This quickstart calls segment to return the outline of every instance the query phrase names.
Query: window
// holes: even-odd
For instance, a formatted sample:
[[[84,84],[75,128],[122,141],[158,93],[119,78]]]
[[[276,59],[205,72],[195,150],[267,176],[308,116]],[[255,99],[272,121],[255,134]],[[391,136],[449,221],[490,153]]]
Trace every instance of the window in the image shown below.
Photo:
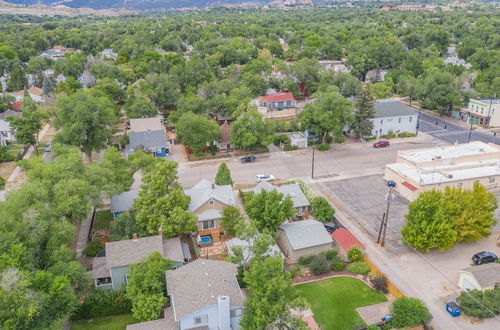
[[[401,117],[398,118],[398,123],[401,123]]]
[[[231,318],[236,317],[238,317],[242,315],[242,309],[238,308],[239,309],[234,309],[230,311],[230,316]]]
[[[383,124],[383,120],[381,120],[380,123]]]
[[[483,114],[484,108],[481,108],[481,114]]]
[[[409,122],[412,122],[412,118],[414,117],[409,117]]]
[[[97,278],[96,281],[96,286],[98,286],[112,284],[112,280],[111,277],[106,277],[102,278]]]
[[[214,220],[208,220],[206,221],[202,221],[202,229],[211,229],[215,227],[214,224]]]
[[[194,323],[197,324],[203,324],[208,323],[208,314],[204,314],[206,315],[202,315],[196,316],[194,318]]]
[[[489,183],[494,183],[495,182],[495,178],[494,177],[490,177],[492,178],[489,178]]]
[[[210,199],[209,202],[209,206],[214,206],[215,204],[214,200]]]

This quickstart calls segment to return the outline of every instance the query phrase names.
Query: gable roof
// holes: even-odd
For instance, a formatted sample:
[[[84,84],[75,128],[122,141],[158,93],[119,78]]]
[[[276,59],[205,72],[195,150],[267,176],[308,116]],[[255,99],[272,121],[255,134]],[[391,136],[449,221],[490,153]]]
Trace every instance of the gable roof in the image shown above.
[[[277,93],[271,94],[259,97],[259,99],[267,103],[273,102],[286,101],[293,101],[294,99],[293,94],[290,92],[279,92]]]
[[[476,280],[482,288],[490,287],[495,285],[496,283],[500,283],[500,263],[490,263],[477,266],[470,267],[460,270],[463,272],[467,272],[473,275]]]
[[[148,118],[140,118],[130,119],[130,132],[140,132],[151,131],[161,130],[165,129],[161,121],[161,116],[156,116],[158,117]]]
[[[230,301],[230,306],[243,306],[243,302],[244,298],[236,279],[237,271],[237,265],[228,262],[222,261],[203,259],[198,259],[175,270],[166,271],[167,290],[172,299],[172,304],[176,322],[203,308],[210,305],[216,305],[218,296],[228,296]]]
[[[190,204],[188,210],[189,212],[193,212],[197,210],[200,206],[207,202],[211,199],[217,200],[223,204],[232,206],[236,205],[233,191],[231,185],[226,185],[222,186],[216,185],[209,181],[204,179],[190,189],[184,191],[184,193],[190,196],[191,198]]]
[[[231,239],[226,242],[226,247],[227,245],[229,255],[233,255],[232,247],[241,247],[243,251],[243,256],[246,261],[250,253],[249,249],[253,244],[254,238],[252,238],[247,242],[236,237]],[[269,249],[261,255],[264,256],[277,257],[284,258],[282,253],[277,244],[269,245]]]
[[[277,187],[265,181],[261,181],[254,189],[254,192],[257,194],[263,190],[270,191],[275,189],[276,190],[284,195],[284,197],[289,196],[293,203],[294,208],[300,207],[309,206],[310,204],[307,198],[298,184],[295,183],[282,185]]]
[[[110,207],[111,211],[114,212],[125,212],[129,211],[132,206],[134,200],[138,195],[138,191],[127,191],[120,194],[116,195],[111,198]]]
[[[391,99],[384,99],[375,101],[374,105],[375,113],[375,118],[401,116],[416,115],[417,111],[406,105],[399,100]]]
[[[346,251],[350,250],[351,248],[355,246],[359,246],[361,248],[365,248],[365,247],[351,232],[344,228],[340,228],[336,230],[335,230],[332,234],[333,239]]]
[[[129,132],[129,137],[130,143],[127,147],[127,150],[131,150],[133,151],[137,148],[143,147],[146,148],[163,148],[167,146],[167,143],[164,131],[162,130],[155,130],[157,131],[133,132]]]
[[[293,249],[296,250],[312,247],[333,242],[332,238],[321,222],[314,220],[303,220],[295,222],[282,224],[279,228],[283,231]]]

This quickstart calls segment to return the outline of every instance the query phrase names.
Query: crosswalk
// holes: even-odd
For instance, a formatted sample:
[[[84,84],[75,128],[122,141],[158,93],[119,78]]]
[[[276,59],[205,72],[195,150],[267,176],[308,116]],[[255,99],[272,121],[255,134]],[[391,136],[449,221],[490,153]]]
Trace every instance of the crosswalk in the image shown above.
[[[433,133],[430,134],[436,137],[451,136],[466,134],[468,134],[469,131],[467,130],[456,130],[452,131],[445,131]]]

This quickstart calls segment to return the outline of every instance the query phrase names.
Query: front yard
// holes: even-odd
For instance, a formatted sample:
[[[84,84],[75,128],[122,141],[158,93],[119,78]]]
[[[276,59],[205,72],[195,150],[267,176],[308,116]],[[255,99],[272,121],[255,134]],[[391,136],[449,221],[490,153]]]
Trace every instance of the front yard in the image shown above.
[[[132,324],[139,322],[133,318],[131,314],[121,314],[119,315],[107,316],[86,320],[73,321],[71,326],[71,330],[122,330],[126,329],[126,326]]]
[[[361,307],[383,302],[387,300],[384,294],[375,291],[362,281],[351,277],[335,277],[327,279],[295,286],[297,290],[307,301],[314,314],[314,318],[319,325],[324,330],[348,330],[365,325],[363,321],[355,309]]]

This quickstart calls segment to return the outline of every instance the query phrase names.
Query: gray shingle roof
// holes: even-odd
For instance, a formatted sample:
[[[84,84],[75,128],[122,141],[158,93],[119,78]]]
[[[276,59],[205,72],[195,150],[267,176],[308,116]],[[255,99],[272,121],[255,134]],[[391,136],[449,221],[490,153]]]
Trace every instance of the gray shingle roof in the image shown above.
[[[128,325],[126,329],[129,330],[166,330],[175,329],[179,328],[174,318],[173,308],[169,307],[164,309],[164,318],[156,320],[144,322]]]
[[[235,206],[235,199],[233,191],[231,185],[226,185],[222,186],[214,185],[208,180],[202,180],[192,188],[184,191],[188,195],[191,197],[190,205],[189,206],[188,211],[193,212],[197,210],[200,206],[207,202],[211,199],[217,200],[222,203],[226,205]]]
[[[106,243],[106,263],[108,268],[120,267],[135,264],[139,262],[154,252],[158,252],[165,258],[171,259],[173,261],[180,262],[184,262],[180,240],[178,237],[164,240],[160,235],[139,238],[136,240],[125,240]],[[173,251],[169,251],[169,247],[174,250]]]
[[[110,207],[111,211],[114,212],[126,212],[130,210],[132,206],[134,200],[138,195],[138,191],[129,191],[116,195],[111,198]]]
[[[143,147],[152,149],[155,148],[163,148],[167,146],[165,134],[163,130],[154,130],[156,131],[133,132],[129,132],[130,144],[125,149],[130,150],[133,152],[137,148]]]
[[[500,283],[500,264],[496,263],[488,263],[490,264],[485,264],[477,266],[469,267],[462,270],[463,271],[470,272],[478,282],[482,288],[488,287],[495,286],[496,283]]]
[[[198,214],[198,221],[202,221],[211,220],[220,219],[222,218],[222,214],[219,210],[211,209]]]
[[[111,276],[110,273],[109,269],[106,264],[106,257],[94,257],[92,261],[93,261],[92,266],[92,275],[94,279],[109,277]]]
[[[236,279],[237,269],[237,265],[228,262],[204,259],[199,259],[175,270],[166,271],[167,290],[172,299],[172,304],[177,321],[209,305],[216,305],[218,296],[228,296],[230,300],[230,305],[242,307],[244,298]]]
[[[276,187],[265,181],[262,181],[254,188],[254,192],[257,194],[263,190],[270,191],[274,189],[281,193],[285,196],[290,196],[293,202],[293,208],[309,206],[310,204],[307,198],[298,184],[294,183],[295,184],[287,184]]]
[[[375,118],[390,117],[400,116],[415,115],[417,114],[417,111],[406,105],[399,100],[391,99],[383,99],[381,100],[377,100],[374,104],[375,114]]]
[[[280,228],[285,234],[293,249],[296,250],[329,243],[333,242],[331,235],[326,230],[324,226],[321,222],[314,220],[303,220],[295,222],[282,224]]]

